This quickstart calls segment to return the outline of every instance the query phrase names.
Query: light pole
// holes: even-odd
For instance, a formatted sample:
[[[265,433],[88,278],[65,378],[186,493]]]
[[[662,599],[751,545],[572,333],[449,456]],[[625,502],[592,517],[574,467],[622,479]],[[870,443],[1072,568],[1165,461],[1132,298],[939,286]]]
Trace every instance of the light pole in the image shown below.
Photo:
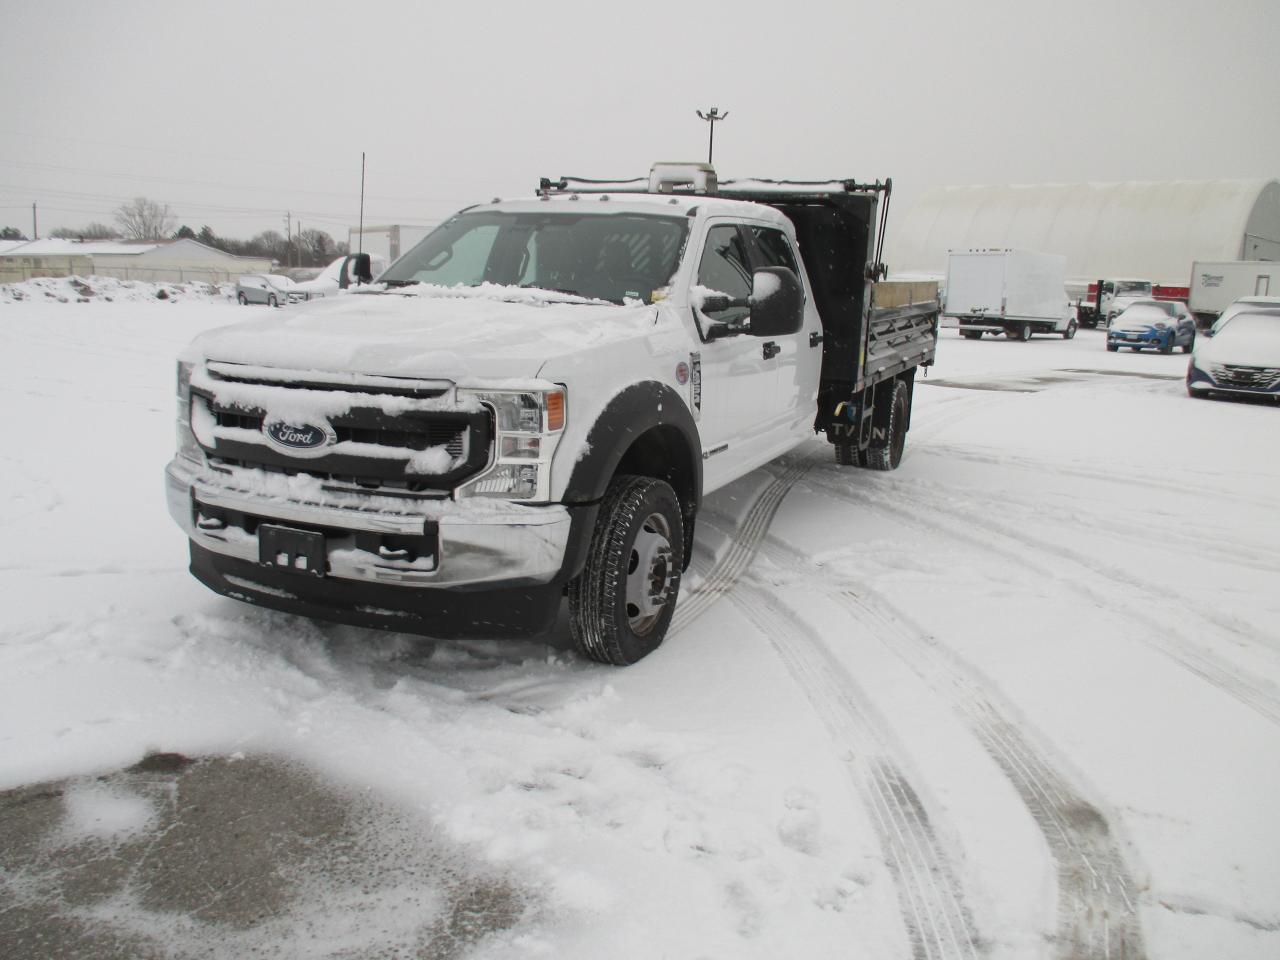
[[[714,127],[716,122],[727,119],[728,113],[727,109],[723,114],[719,113],[718,107],[711,107],[708,113],[704,113],[700,110],[695,110],[698,116],[709,123],[709,135],[708,164],[712,163],[713,150],[714,144]]]

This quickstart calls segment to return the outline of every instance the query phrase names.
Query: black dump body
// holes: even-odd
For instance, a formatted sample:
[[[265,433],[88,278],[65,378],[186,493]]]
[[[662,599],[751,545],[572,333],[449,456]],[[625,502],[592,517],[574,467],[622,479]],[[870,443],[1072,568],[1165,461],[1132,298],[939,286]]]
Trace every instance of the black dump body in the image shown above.
[[[823,359],[815,429],[825,433],[832,424],[842,403],[860,397],[867,389],[916,367],[932,365],[936,353],[938,301],[894,303],[911,297],[890,296],[888,287],[870,279],[881,272],[876,237],[881,188],[879,184],[860,189],[857,184],[809,193],[739,187],[722,183],[718,196],[766,204],[782,212],[792,222],[824,330]],[[886,304],[876,303],[881,292]],[[883,236],[883,217],[878,228]]]

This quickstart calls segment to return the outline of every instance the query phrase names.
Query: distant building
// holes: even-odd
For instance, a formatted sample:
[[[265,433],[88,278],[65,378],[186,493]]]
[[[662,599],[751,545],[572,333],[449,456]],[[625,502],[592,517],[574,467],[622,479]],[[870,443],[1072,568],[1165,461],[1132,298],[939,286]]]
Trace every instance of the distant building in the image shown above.
[[[945,274],[950,249],[1011,248],[1066,255],[1068,277],[1081,282],[1107,277],[1143,278],[1163,283],[1187,285],[1193,260],[1280,260],[1280,181],[1242,180],[1096,183],[1011,186],[959,186],[936,189],[922,197],[888,236],[886,260],[894,274]]]
[[[191,239],[144,241],[51,239],[27,241],[6,241],[0,248],[0,282],[15,282],[36,277],[87,276],[106,276],[120,279],[171,282],[194,280],[217,282],[232,280],[243,274],[269,272],[272,266],[270,258],[234,256]]]

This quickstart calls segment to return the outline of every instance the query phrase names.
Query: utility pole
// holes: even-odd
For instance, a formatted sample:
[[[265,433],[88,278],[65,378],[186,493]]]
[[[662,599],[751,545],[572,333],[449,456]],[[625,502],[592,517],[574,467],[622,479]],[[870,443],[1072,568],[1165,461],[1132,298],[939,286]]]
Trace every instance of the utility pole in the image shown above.
[[[722,114],[719,113],[718,107],[711,107],[709,112],[704,114],[701,110],[695,110],[698,116],[709,123],[709,135],[708,164],[712,163],[714,140],[714,127],[716,122],[727,119],[729,111],[727,110]]]
[[[38,240],[37,212],[37,205],[34,201],[32,205],[33,229],[33,233],[32,240]]]
[[[365,172],[366,166],[365,161],[366,153],[362,151],[361,181],[360,204],[358,234],[358,244],[357,255],[362,253],[363,233],[363,216],[365,185]]]
[[[287,210],[285,218],[286,234],[285,233],[286,245],[286,267],[291,266],[292,229],[291,212]]]

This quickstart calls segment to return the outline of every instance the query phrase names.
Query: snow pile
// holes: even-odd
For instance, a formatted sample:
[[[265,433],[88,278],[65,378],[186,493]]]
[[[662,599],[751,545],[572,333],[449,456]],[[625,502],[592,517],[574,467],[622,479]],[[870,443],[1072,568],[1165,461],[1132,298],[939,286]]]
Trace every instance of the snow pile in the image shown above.
[[[0,400],[9,411],[0,485],[0,788],[122,768],[157,749],[210,758],[244,753],[297,759],[332,783],[385,799],[481,868],[540,894],[537,909],[474,954],[488,958],[948,956],[1014,960],[1062,955],[1269,958],[1280,955],[1280,874],[1273,799],[1280,794],[1280,656],[1276,529],[1280,529],[1280,410],[1188,399],[1181,381],[1186,357],[1106,353],[1104,331],[1082,331],[1074,340],[968,341],[944,332],[937,369],[917,384],[906,459],[894,474],[838,468],[819,439],[706,498],[674,631],[655,655],[623,671],[575,658],[561,622],[544,643],[432,643],[283,616],[213,595],[186,573],[186,543],[165,512],[159,470],[173,450],[174,354],[192,334],[242,315],[223,304],[96,304],[85,309],[31,302],[9,306],[0,329]],[[413,343],[480,321],[448,300],[413,303],[417,321],[405,323],[401,297],[343,297],[337,315],[236,333],[243,351],[310,337],[376,375]],[[143,836],[157,827],[130,797],[95,791],[71,798],[75,834]],[[548,339],[589,333],[520,304],[473,303],[485,321],[525,335],[531,357]],[[437,902],[381,902],[369,924],[330,887],[313,898],[331,909],[321,934],[434,916]],[[653,310],[572,306],[593,323],[652,324]],[[355,934],[323,955],[376,953]]]
[[[207,301],[223,299],[234,295],[234,283],[215,284],[199,281],[177,283],[131,280],[94,276],[44,277],[0,285],[0,304],[26,302],[88,303],[97,301],[110,302],[132,302],[156,300],[175,302],[199,300]]]

